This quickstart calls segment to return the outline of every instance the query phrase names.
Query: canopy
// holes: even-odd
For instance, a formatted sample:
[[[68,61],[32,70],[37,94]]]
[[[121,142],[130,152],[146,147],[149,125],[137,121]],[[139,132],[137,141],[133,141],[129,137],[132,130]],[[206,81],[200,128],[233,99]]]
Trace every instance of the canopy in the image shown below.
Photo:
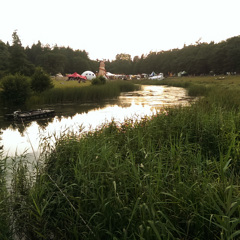
[[[77,78],[86,79],[84,80],[88,79],[86,77],[81,75],[76,72],[72,73],[74,74],[70,74],[69,73],[68,78]]]

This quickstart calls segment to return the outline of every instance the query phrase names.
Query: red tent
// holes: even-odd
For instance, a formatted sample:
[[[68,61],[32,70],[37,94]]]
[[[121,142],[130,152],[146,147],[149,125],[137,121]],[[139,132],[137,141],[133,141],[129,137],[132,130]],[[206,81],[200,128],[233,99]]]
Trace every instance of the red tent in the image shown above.
[[[86,80],[87,79],[86,76],[83,76],[79,74],[76,72],[72,73],[74,74],[69,74],[68,76],[69,80],[71,78],[78,78]]]
[[[86,77],[81,75],[76,72],[72,73],[74,74],[70,74],[69,73],[68,78],[79,78],[86,79]]]

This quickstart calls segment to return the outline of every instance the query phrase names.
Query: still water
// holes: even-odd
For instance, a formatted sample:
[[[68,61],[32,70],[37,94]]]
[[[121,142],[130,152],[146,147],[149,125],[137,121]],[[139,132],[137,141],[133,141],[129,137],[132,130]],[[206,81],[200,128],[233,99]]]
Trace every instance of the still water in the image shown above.
[[[139,120],[146,115],[149,116],[159,111],[164,111],[164,108],[176,105],[186,105],[193,100],[186,95],[186,90],[181,88],[162,86],[143,86],[141,91],[123,93],[117,100],[113,100],[102,103],[93,103],[74,105],[59,105],[49,106],[50,108],[54,108],[56,112],[56,116],[51,119],[47,119],[22,123],[7,122],[3,121],[3,115],[0,119],[0,146],[3,146],[4,155],[10,157],[25,153],[30,156],[39,154],[42,150],[43,143],[54,145],[56,139],[65,134],[71,132],[79,134],[80,133],[96,129],[101,126],[101,125],[113,120],[120,123],[130,118],[135,120]]]

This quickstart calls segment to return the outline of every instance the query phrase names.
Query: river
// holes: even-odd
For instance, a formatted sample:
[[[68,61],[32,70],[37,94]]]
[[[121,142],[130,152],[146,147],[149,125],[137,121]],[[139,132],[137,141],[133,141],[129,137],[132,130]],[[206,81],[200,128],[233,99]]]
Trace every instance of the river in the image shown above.
[[[53,146],[57,138],[64,134],[72,132],[77,134],[85,131],[93,130],[106,123],[113,120],[120,123],[129,118],[136,120],[138,120],[147,115],[152,115],[159,111],[164,111],[165,108],[176,105],[186,105],[193,100],[186,95],[186,90],[182,88],[162,86],[148,86],[142,86],[142,90],[133,92],[123,93],[121,95],[118,99],[107,101],[101,103],[69,104],[49,106],[47,107],[54,108],[56,112],[56,116],[51,119],[45,119],[23,123],[7,122],[3,120],[3,115],[0,119],[0,146],[3,146],[3,152],[5,156],[13,157],[17,155],[26,154],[30,156],[37,156],[42,151],[42,147],[46,142]]]

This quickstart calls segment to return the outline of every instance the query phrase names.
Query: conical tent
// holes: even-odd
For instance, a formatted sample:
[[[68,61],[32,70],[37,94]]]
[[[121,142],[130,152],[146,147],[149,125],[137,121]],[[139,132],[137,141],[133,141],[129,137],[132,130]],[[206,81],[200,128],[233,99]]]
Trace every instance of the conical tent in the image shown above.
[[[153,77],[151,76],[156,76],[157,75],[154,71],[148,76]]]

